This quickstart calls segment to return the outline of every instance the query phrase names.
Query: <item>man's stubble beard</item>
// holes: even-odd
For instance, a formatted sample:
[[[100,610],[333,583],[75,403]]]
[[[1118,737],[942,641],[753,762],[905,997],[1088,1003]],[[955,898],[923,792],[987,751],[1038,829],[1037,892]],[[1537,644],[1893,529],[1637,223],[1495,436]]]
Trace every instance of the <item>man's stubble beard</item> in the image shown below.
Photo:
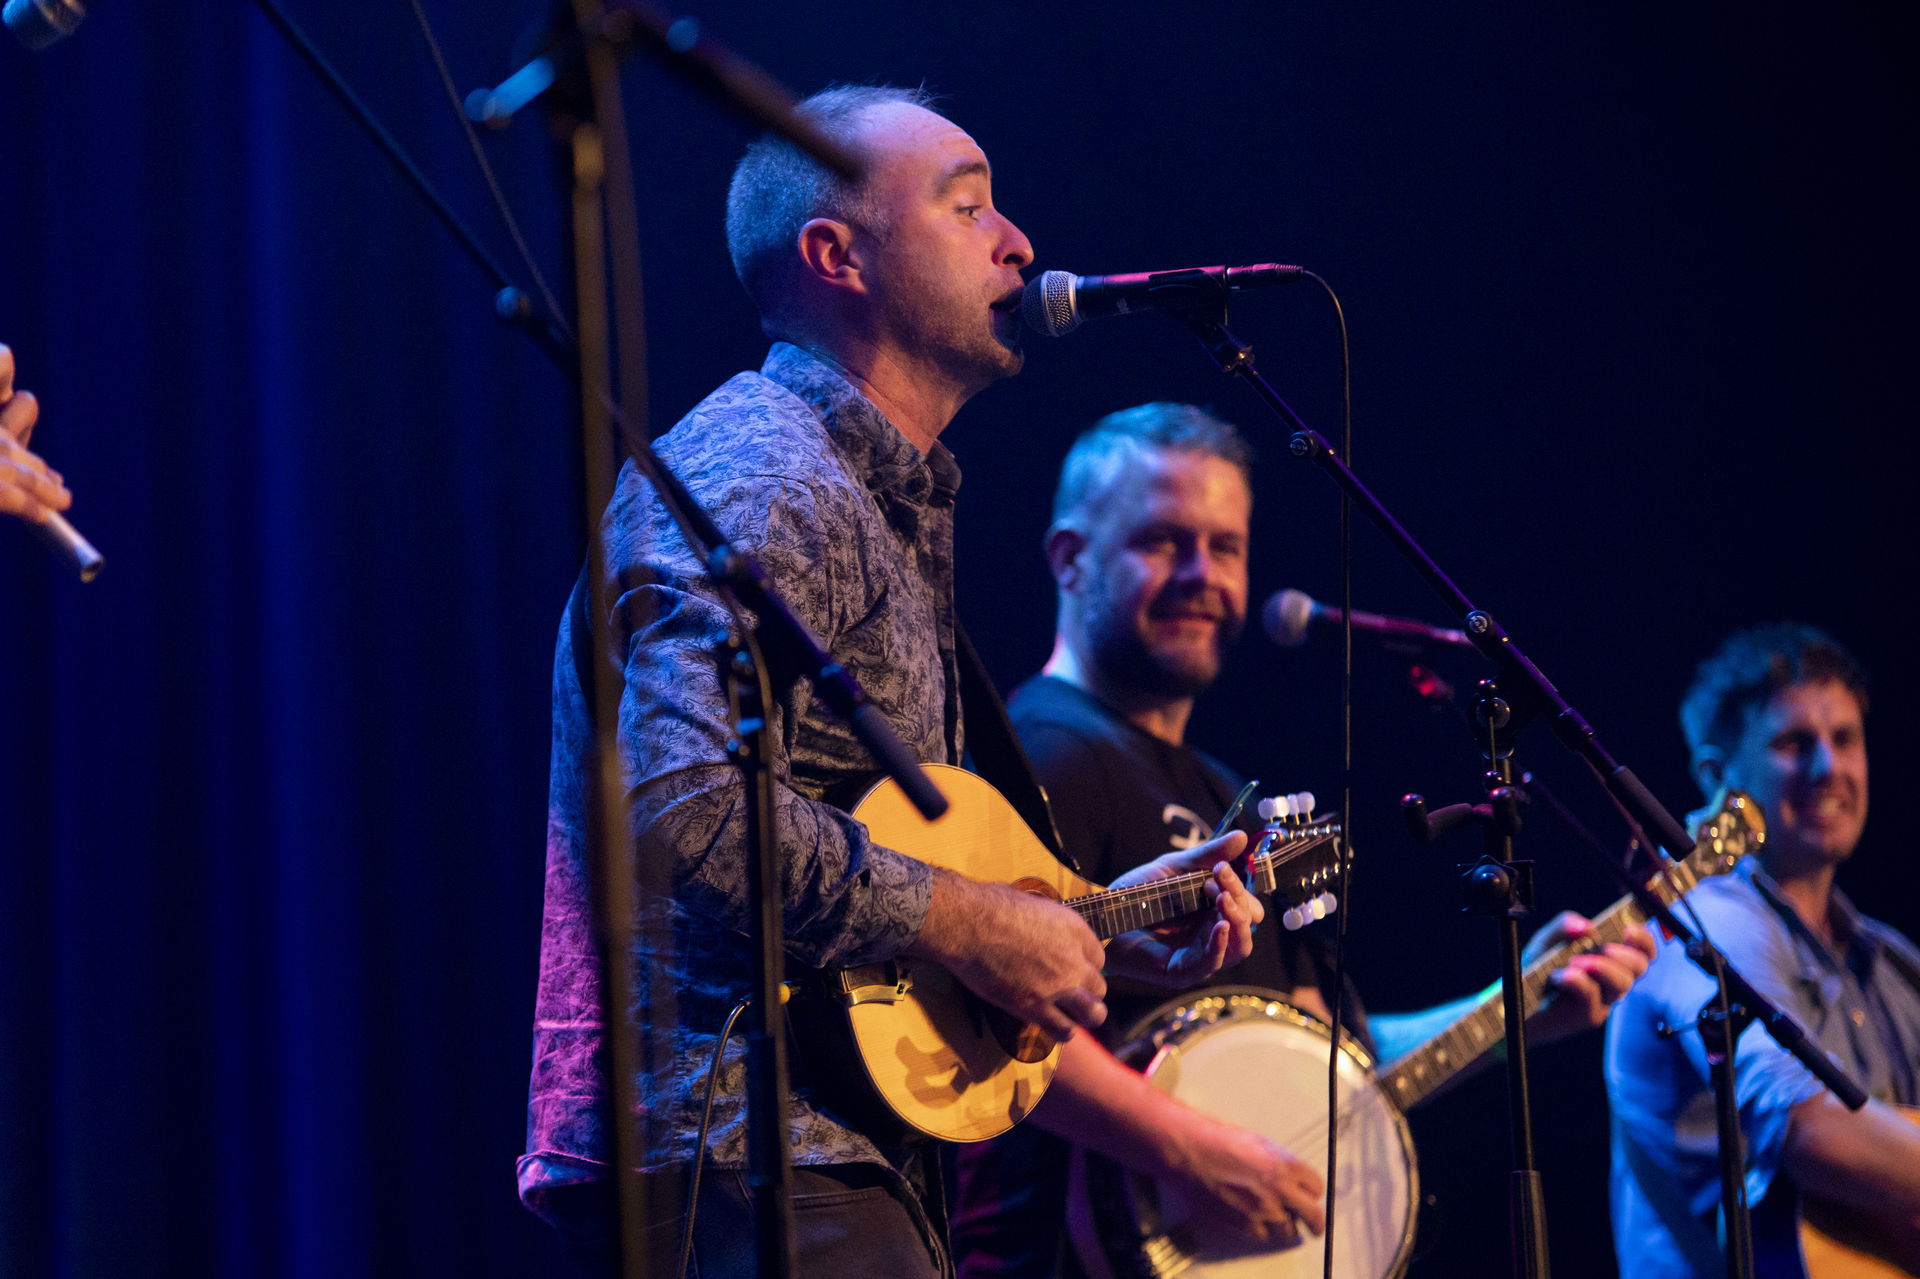
[[[1105,684],[1141,696],[1168,701],[1196,699],[1218,681],[1226,650],[1237,640],[1245,619],[1225,619],[1217,629],[1210,660],[1204,673],[1190,663],[1173,663],[1154,653],[1128,617],[1104,606],[1105,598],[1090,599],[1084,622],[1091,662]]]
[[[1000,380],[1014,376],[1024,367],[1024,355],[1017,326],[1011,343],[1001,339],[987,315],[990,298],[956,299],[948,296],[948,282],[925,271],[923,263],[894,251],[895,245],[883,240],[881,250],[892,262],[888,299],[883,305],[886,325],[916,361],[940,373],[969,396]]]

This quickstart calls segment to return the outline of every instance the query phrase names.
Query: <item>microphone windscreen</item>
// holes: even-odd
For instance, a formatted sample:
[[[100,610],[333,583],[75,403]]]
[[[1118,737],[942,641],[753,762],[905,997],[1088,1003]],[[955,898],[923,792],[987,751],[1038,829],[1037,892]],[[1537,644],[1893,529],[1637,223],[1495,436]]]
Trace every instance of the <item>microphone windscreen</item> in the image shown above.
[[[1263,624],[1272,641],[1281,647],[1296,647],[1304,644],[1315,606],[1314,601],[1303,592],[1288,587],[1270,596],[1263,610]]]
[[[1066,271],[1047,271],[1025,284],[1021,304],[1022,319],[1027,328],[1044,336],[1057,337],[1072,331],[1082,323],[1075,304],[1074,294],[1077,277]]]

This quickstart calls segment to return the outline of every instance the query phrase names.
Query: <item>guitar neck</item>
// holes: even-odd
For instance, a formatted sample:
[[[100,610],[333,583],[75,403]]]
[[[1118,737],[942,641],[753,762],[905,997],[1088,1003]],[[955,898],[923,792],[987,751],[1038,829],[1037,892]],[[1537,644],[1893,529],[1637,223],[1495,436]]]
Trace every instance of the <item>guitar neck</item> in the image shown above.
[[[1475,1002],[1471,1010],[1379,1075],[1380,1081],[1403,1109],[1420,1102],[1494,1047],[1505,1034],[1504,998],[1498,985]],[[1575,941],[1557,948],[1537,959],[1523,971],[1522,1007],[1529,1016],[1545,998],[1552,974],[1576,958],[1620,939],[1630,926],[1644,922],[1646,917],[1633,898],[1625,896],[1592,921],[1592,930]],[[1667,905],[1692,889],[1703,877],[1690,860],[1670,864],[1666,873],[1649,885],[1649,891]]]
[[[1063,903],[1081,915],[1103,943],[1130,930],[1155,926],[1212,907],[1206,888],[1212,872],[1197,871],[1118,889],[1112,889],[1069,900]],[[1289,833],[1289,837],[1275,851],[1253,857],[1253,891],[1260,894],[1274,893],[1279,883],[1278,869],[1312,849],[1319,848],[1337,839],[1338,827],[1325,825]]]

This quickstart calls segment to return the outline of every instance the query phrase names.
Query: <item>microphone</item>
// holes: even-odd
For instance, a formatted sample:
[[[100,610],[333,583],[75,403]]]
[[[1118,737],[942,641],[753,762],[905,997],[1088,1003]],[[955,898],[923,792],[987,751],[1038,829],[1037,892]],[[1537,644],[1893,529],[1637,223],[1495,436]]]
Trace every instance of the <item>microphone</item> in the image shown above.
[[[86,16],[89,0],[6,0],[0,20],[29,50],[40,51],[70,35]]]
[[[1270,263],[1237,267],[1215,266],[1155,272],[1082,277],[1063,271],[1046,271],[1025,285],[1020,308],[1025,326],[1039,334],[1056,338],[1072,331],[1087,319],[1147,310],[1180,310],[1224,303],[1230,291],[1271,286],[1291,282],[1305,274],[1302,267]]]
[[[52,549],[74,569],[82,582],[90,582],[97,576],[104,564],[104,556],[58,512],[50,512],[45,523],[34,523],[32,527]]]
[[[1261,618],[1268,636],[1280,647],[1298,647],[1306,641],[1310,628],[1330,632],[1342,625],[1343,609],[1321,603],[1301,592],[1290,588],[1275,592],[1264,605]],[[1473,647],[1471,640],[1460,630],[1436,627],[1416,620],[1357,611],[1352,612],[1353,631],[1395,649],[1417,652],[1436,648]]]

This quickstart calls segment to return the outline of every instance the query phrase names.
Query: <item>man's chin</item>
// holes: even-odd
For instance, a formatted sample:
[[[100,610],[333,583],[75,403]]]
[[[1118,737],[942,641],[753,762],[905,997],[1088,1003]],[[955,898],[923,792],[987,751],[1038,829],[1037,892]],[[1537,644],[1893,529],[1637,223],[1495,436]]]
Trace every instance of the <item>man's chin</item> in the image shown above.
[[[1151,664],[1157,678],[1157,691],[1169,697],[1194,698],[1206,692],[1217,680],[1220,670],[1219,662],[1184,656],[1178,658],[1156,655]]]
[[[1822,866],[1837,866],[1852,857],[1858,838],[1856,831],[1798,829],[1782,831],[1768,841],[1779,846],[1770,850],[1770,860],[1778,864],[1786,864],[1809,871]]]

